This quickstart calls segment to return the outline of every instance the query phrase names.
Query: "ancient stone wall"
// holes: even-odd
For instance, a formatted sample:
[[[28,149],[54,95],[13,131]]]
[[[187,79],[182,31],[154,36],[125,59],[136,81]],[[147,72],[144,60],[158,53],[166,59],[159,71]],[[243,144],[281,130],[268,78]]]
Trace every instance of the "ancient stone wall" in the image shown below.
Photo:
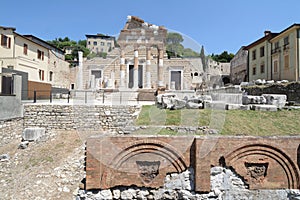
[[[31,127],[37,127],[46,128],[46,132],[57,129],[66,130],[108,130],[117,132],[121,131],[120,128],[124,127],[129,124],[137,117],[139,112],[141,108],[140,106],[132,106],[128,105],[124,106],[94,105],[36,105],[31,104],[29,105],[24,105],[24,128]]]
[[[296,82],[292,82],[294,83],[284,84],[275,84],[268,86],[260,86],[246,87],[244,88],[248,95],[256,95],[256,96],[264,94],[283,94],[287,95],[287,100],[290,101],[294,101],[300,103],[300,84]]]
[[[15,140],[21,139],[21,134],[23,130],[23,119],[21,118],[14,118],[16,119],[2,120],[0,122],[0,147],[1,147]]]

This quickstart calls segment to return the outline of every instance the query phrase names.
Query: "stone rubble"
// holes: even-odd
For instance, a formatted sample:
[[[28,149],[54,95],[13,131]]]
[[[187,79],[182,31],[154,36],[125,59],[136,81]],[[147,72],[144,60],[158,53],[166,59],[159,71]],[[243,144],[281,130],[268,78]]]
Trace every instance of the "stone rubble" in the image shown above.
[[[165,183],[163,187],[158,189],[131,187],[122,187],[122,186],[108,190],[100,190],[86,191],[82,189],[78,190],[78,193],[75,199],[78,200],[108,200],[112,199],[129,200],[158,200],[162,199],[169,200],[222,200],[240,200],[265,199],[288,200],[293,200],[300,199],[300,190],[247,190],[248,187],[241,178],[230,169],[217,166],[211,168],[211,192],[202,194],[202,193],[194,193],[194,185],[193,178],[194,176],[192,167],[183,172],[178,174],[176,173],[168,174],[165,179]]]

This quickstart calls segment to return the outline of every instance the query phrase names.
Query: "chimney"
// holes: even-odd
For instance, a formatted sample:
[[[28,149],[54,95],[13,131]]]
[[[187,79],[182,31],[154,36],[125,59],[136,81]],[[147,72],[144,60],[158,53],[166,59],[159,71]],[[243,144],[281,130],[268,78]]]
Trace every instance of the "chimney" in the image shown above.
[[[265,31],[264,32],[265,37],[266,36],[270,34],[272,32],[268,30],[267,30]]]

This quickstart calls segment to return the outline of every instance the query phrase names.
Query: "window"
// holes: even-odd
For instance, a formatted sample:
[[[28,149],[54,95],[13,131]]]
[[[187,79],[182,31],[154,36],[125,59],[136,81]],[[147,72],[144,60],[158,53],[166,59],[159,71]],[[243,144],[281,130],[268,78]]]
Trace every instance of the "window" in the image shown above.
[[[284,44],[285,46],[289,44],[289,36],[288,36],[284,38]]]
[[[275,45],[275,49],[278,49],[279,47],[279,42],[276,42]]]
[[[1,34],[1,46],[7,48],[11,48],[11,38],[6,36],[6,35]]]
[[[44,52],[39,50],[37,50],[37,58],[41,60],[44,60]]]
[[[278,60],[275,60],[274,63],[274,73],[277,73],[278,71]]]
[[[43,82],[44,78],[44,70],[39,70],[39,80],[42,80]]]
[[[260,72],[262,75],[265,71],[265,67],[264,64],[261,64],[260,68]]]
[[[94,41],[93,44],[95,47],[97,45],[97,41]]]
[[[108,42],[107,45],[109,47],[111,47],[111,42]]]
[[[26,44],[24,44],[23,49],[23,54],[26,55],[28,54],[28,45]]]
[[[92,42],[88,41],[88,45],[92,44],[90,43]]]
[[[289,55],[288,54],[284,56],[284,68],[289,68]]]
[[[252,53],[252,60],[255,60],[256,58],[256,50],[253,50]]]
[[[105,45],[104,42],[101,42],[101,46],[104,46]]]
[[[91,75],[94,75],[96,79],[97,78],[101,78],[102,77],[102,73],[101,70],[92,70],[91,73]]]
[[[49,81],[53,81],[53,72],[51,70],[49,73]]]
[[[254,72],[251,74],[256,75],[256,67],[254,65],[253,70],[252,72]]]
[[[265,51],[265,50],[264,46],[260,48],[260,57],[264,57]]]

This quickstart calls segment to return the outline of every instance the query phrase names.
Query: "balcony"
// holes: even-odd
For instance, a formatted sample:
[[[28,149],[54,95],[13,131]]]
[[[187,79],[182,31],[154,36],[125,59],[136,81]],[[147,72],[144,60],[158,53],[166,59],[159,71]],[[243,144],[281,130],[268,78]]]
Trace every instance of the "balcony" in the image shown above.
[[[280,47],[277,47],[271,50],[271,54],[281,53],[279,52],[281,52]]]

